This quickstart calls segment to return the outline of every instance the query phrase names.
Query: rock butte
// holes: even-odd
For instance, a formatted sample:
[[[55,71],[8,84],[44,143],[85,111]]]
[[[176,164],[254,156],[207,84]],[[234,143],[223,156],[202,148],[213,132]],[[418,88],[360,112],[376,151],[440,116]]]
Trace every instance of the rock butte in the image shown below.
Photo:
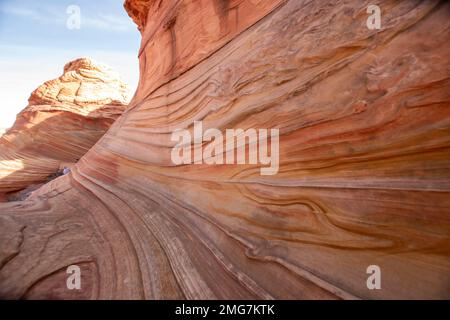
[[[86,153],[98,140],[125,109],[129,101],[130,92],[128,88],[120,79],[117,73],[105,66],[97,63],[87,58],[82,58],[70,62],[65,65],[63,75],[56,79],[48,81],[37,88],[30,96],[28,106],[18,115],[13,127],[0,137],[0,193],[6,193],[23,189],[32,184],[44,182],[48,176],[55,173],[63,165],[69,166],[74,163]]]
[[[346,299],[357,298],[450,298],[450,105],[450,34],[449,3],[433,1],[382,1],[382,30],[368,30],[366,25],[368,1],[220,1],[130,0],[124,5],[142,33],[139,87],[129,107],[95,146],[78,162],[70,174],[54,180],[40,188],[26,201],[0,204],[0,296],[10,298],[147,299],[176,298],[199,299],[222,298]],[[280,128],[280,171],[274,176],[260,176],[258,167],[233,165],[214,166],[198,165],[173,166],[170,159],[172,129],[191,127],[194,120],[203,121],[204,128]],[[77,263],[82,270],[82,289],[70,291],[66,289],[66,267]],[[377,264],[382,270],[382,290],[368,290],[366,268]]]

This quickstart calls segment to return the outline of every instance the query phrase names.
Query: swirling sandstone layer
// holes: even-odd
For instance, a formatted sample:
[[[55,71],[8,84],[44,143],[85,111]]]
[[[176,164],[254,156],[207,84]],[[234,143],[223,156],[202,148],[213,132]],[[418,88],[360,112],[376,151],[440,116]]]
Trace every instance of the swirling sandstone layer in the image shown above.
[[[142,31],[139,87],[126,112],[113,125],[106,135],[80,160],[70,174],[46,184],[25,202],[1,204],[0,296],[11,298],[57,298],[150,299],[173,298],[203,299],[222,298],[346,299],[359,298],[450,298],[450,76],[450,4],[436,1],[382,1],[382,30],[369,30],[366,26],[368,1],[240,1],[184,0],[140,1],[128,0],[126,6]],[[280,132],[280,169],[277,175],[261,176],[258,165],[174,165],[170,159],[172,130],[192,127],[194,120],[202,120],[204,128],[278,128]],[[82,270],[82,290],[67,290],[65,269],[76,263]],[[368,265],[378,265],[382,271],[381,290],[369,290],[366,284]]]
[[[31,94],[28,106],[18,114],[15,124],[0,139],[0,193],[15,191],[25,188],[30,185],[45,181],[49,175],[53,174],[63,165],[74,163],[90,149],[106,131],[115,120],[125,109],[129,100],[129,91],[127,87],[120,79],[117,73],[107,67],[86,58],[81,58],[65,64],[63,75],[56,79],[45,82]]]

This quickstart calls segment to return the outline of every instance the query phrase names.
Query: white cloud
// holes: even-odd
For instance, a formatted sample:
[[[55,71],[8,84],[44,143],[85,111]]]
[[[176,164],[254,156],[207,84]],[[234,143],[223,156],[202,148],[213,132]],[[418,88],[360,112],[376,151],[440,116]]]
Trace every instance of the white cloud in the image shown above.
[[[35,11],[28,8],[15,7],[9,6],[5,6],[0,8],[0,11],[4,12],[4,13],[13,15],[21,17],[25,17],[38,18],[39,16]]]
[[[15,16],[21,18],[28,18],[40,23],[49,24],[60,24],[65,21],[65,17],[58,12],[51,12],[51,10],[38,10],[30,8],[23,7],[17,6],[8,5],[0,7],[0,11],[5,14]]]
[[[132,31],[136,29],[135,25],[128,19],[112,14],[99,14],[97,18],[86,16],[82,13],[81,16],[81,29],[85,26],[92,28],[96,28],[104,30],[122,31],[126,32],[127,31]]]
[[[18,6],[6,5],[0,7],[0,11],[6,14],[18,17],[31,19],[36,22],[46,24],[65,25],[69,16],[66,12],[65,8],[58,9],[54,7],[44,7],[37,9],[27,8]],[[128,32],[136,30],[136,26],[129,18],[109,13],[102,13],[94,14],[86,13],[81,7],[81,28],[88,28],[116,32]]]

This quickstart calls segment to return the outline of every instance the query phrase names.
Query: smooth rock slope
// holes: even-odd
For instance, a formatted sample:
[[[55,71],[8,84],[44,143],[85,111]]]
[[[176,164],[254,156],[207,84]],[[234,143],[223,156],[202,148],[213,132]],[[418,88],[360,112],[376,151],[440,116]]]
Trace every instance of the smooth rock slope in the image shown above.
[[[142,32],[139,87],[128,108],[99,142],[82,157],[70,174],[44,185],[26,201],[0,204],[0,296],[8,298],[154,299],[172,298],[203,299],[225,298],[304,299],[450,298],[450,40],[450,4],[443,1],[381,1],[382,30],[369,30],[366,25],[368,1],[224,0],[128,0],[124,5]],[[174,165],[170,159],[172,130],[191,128],[195,120],[202,120],[204,128],[278,128],[280,132],[280,169],[277,175],[261,176],[258,165]],[[81,268],[82,290],[68,290],[66,268],[74,263]],[[368,290],[366,269],[373,264],[381,267],[381,290]]]

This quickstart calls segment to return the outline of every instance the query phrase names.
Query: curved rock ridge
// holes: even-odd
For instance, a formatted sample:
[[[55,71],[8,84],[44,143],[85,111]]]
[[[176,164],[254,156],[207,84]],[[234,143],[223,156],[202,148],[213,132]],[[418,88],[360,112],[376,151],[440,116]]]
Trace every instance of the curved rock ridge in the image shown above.
[[[64,73],[58,78],[46,82],[33,91],[28,101],[28,106],[19,113],[14,124],[0,139],[0,193],[5,193],[22,189],[30,185],[46,181],[47,177],[57,171],[61,166],[73,164],[90,149],[106,131],[115,120],[126,108],[130,98],[130,93],[127,85],[122,82],[117,72],[88,58],[80,58],[65,64]]]
[[[0,234],[3,239],[0,254],[0,296],[9,298],[148,299],[253,299],[307,299],[450,298],[450,59],[450,3],[442,1],[381,1],[382,29],[373,31],[366,27],[368,1],[171,0],[151,1],[127,0],[125,6],[141,26],[140,83],[129,107],[99,142],[82,157],[71,173],[46,184],[24,201],[0,204]],[[204,129],[279,128],[280,166],[277,175],[261,176],[260,165],[175,165],[171,160],[173,130],[192,129],[194,121],[202,121]],[[67,290],[65,269],[74,263],[81,269],[81,290]],[[371,266],[378,266],[381,273],[381,289],[368,289]]]

